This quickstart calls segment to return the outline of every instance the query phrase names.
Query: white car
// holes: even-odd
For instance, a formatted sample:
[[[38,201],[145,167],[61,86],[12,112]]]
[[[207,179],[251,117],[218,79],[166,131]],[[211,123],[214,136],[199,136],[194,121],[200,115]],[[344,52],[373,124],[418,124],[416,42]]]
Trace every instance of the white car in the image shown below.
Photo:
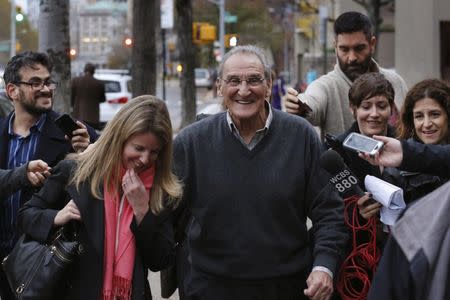
[[[122,106],[130,100],[132,96],[131,91],[131,76],[122,73],[118,69],[115,73],[114,70],[103,71],[101,70],[97,70],[94,75],[95,78],[104,82],[105,86],[106,101],[100,104],[100,122],[105,123],[112,119]]]
[[[5,90],[5,83],[3,78],[4,70],[1,70],[0,68],[0,92],[4,92]]]
[[[198,87],[205,87],[209,89],[211,89],[213,85],[211,75],[208,69],[202,68],[195,68],[195,86]]]

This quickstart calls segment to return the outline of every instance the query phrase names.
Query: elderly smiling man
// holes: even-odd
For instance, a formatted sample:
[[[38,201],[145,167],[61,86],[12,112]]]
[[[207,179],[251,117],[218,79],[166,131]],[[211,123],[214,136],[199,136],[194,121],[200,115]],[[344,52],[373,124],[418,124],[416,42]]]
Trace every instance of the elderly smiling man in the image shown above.
[[[184,129],[176,138],[174,148],[176,172],[184,182],[184,199],[192,215],[187,232],[186,246],[189,253],[189,271],[184,277],[180,292],[190,299],[329,299],[333,289],[332,280],[341,251],[347,241],[343,220],[343,202],[327,183],[327,175],[320,168],[318,162],[321,152],[321,144],[313,128],[303,119],[271,108],[268,102],[271,89],[270,71],[262,50],[254,46],[237,46],[225,55],[219,68],[218,95],[223,97],[227,111],[207,118]],[[313,221],[312,234],[307,234],[306,217]]]

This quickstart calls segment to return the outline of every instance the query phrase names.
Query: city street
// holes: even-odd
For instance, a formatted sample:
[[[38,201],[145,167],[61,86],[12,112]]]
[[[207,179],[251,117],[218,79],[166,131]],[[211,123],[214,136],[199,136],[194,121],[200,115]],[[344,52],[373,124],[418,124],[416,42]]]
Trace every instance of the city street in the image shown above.
[[[181,122],[181,93],[180,84],[178,79],[166,81],[166,97],[166,101],[171,118],[174,131],[176,133],[179,129]],[[197,88],[196,96],[197,108],[197,113],[209,105],[217,103],[218,99],[213,97],[213,91],[205,88]],[[157,96],[162,98],[162,94],[161,81],[158,81],[157,85]]]
[[[152,299],[155,300],[160,300],[165,299],[161,297],[160,284],[160,276],[159,272],[150,272],[149,270],[149,275],[148,279],[150,283],[152,295]],[[178,291],[175,291],[175,292],[171,297],[166,299],[173,300],[179,300],[178,293]]]

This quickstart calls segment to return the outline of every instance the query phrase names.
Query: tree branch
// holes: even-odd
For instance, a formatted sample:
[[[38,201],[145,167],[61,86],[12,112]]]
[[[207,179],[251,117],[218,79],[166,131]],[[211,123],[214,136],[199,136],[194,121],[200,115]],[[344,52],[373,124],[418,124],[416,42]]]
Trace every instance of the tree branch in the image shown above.
[[[368,9],[368,5],[369,5],[366,1],[360,0],[352,0],[363,7],[367,10]]]
[[[390,4],[394,2],[394,0],[387,0],[385,1],[380,1],[380,6],[384,6]]]

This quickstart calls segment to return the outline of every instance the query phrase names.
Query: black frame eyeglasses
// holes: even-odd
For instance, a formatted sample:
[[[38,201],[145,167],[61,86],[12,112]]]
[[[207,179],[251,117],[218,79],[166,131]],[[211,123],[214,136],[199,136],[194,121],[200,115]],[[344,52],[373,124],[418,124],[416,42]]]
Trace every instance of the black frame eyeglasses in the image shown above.
[[[30,86],[34,91],[42,90],[45,85],[49,90],[55,90],[57,87],[58,85],[59,84],[53,81],[33,81],[29,82],[21,81],[16,81],[18,82],[14,82],[14,84],[24,84]]]

